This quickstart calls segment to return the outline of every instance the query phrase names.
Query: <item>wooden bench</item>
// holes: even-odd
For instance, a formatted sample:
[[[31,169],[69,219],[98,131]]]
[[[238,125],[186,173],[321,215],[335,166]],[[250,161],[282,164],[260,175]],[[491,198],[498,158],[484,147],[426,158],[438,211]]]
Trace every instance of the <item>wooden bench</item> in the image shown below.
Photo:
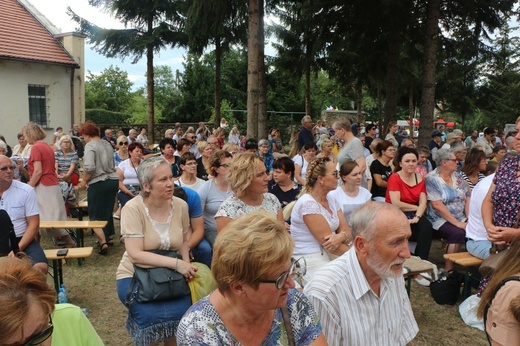
[[[462,297],[463,301],[464,300],[471,295],[471,280],[478,280],[473,276],[473,272],[471,270],[472,267],[480,266],[483,260],[473,256],[468,252],[460,252],[456,253],[448,253],[443,256],[445,260],[451,261],[465,268],[465,274],[464,287]]]
[[[56,293],[58,293],[60,287],[63,282],[63,273],[62,262],[67,259],[83,259],[91,256],[93,251],[93,247],[79,247],[77,248],[70,248],[65,256],[58,256],[57,251],[61,249],[52,249],[44,250],[45,255],[48,260],[52,260],[53,276]]]
[[[406,280],[407,291],[409,298],[411,294],[411,282],[412,278],[419,274],[424,273],[432,273],[434,268],[432,263],[428,261],[420,259],[419,257],[413,256],[407,259],[406,259],[403,266],[409,271],[405,274],[402,275]]]
[[[81,200],[75,205],[69,205],[69,209],[70,208],[78,209],[78,219],[79,221],[83,221],[84,210],[88,210],[88,203],[86,198],[85,198]]]
[[[56,229],[66,229],[76,241],[78,247],[84,247],[84,242],[83,231],[93,228],[102,228],[107,225],[107,221],[85,221],[67,220],[65,221],[40,221],[39,228]]]

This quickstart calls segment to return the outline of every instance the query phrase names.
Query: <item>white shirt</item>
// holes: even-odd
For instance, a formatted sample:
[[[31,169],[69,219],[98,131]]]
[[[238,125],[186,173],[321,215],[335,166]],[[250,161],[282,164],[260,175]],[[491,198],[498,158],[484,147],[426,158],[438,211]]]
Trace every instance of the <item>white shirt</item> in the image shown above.
[[[339,258],[326,264],[322,269],[318,271],[305,287],[304,292],[308,297],[321,321],[323,332],[329,345],[393,345],[406,345],[415,337],[419,330],[413,314],[402,277],[382,279],[380,285],[380,297],[373,292],[361,268],[356,251],[352,248]]]
[[[350,219],[350,214],[355,210],[371,200],[372,195],[368,190],[360,186],[359,189],[358,195],[354,197],[351,197],[346,194],[340,186],[335,190],[330,192],[329,196],[333,197],[341,208],[344,214],[347,221],[351,220]]]
[[[129,158],[123,161],[121,161],[117,168],[121,170],[123,173],[124,180],[121,182],[126,185],[129,184],[136,185],[140,185],[137,174],[137,167],[133,167]]]
[[[329,195],[327,195],[327,200],[329,204],[329,208],[334,212],[332,214],[320,204],[309,194],[305,194],[298,199],[293,208],[291,215],[291,220],[290,231],[295,243],[294,254],[304,254],[319,253],[322,251],[320,243],[315,238],[303,220],[303,215],[318,214],[323,216],[327,222],[330,229],[333,232],[337,230],[339,226],[339,220],[337,214],[338,210],[341,210],[335,199]]]
[[[30,186],[24,183],[14,180],[13,179],[11,186],[5,191],[3,193],[0,199],[0,208],[7,212],[13,224],[16,236],[19,237],[23,236],[27,228],[27,217],[37,215],[39,215],[39,207],[34,189]]]
[[[473,188],[470,200],[469,210],[468,221],[466,228],[466,237],[478,241],[483,240],[487,240],[487,232],[483,222],[481,210],[484,199],[488,192],[493,180],[495,174],[493,173],[480,181],[477,185]]]

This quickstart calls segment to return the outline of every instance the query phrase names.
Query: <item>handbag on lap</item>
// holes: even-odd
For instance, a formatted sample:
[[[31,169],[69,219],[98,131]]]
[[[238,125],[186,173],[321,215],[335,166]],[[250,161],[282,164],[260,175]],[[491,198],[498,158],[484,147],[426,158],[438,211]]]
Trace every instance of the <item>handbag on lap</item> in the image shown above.
[[[12,250],[15,254],[19,252],[18,242],[11,219],[5,210],[0,210],[0,257],[4,257],[8,255]]]

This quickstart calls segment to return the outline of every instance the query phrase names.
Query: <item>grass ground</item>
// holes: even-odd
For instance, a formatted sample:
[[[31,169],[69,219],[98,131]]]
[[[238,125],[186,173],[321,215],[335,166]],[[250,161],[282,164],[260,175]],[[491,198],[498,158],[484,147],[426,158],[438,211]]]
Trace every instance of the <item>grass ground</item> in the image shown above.
[[[85,246],[94,246],[94,252],[92,257],[86,259],[83,266],[79,267],[76,261],[69,261],[64,267],[64,280],[69,293],[69,299],[71,303],[89,309],[89,319],[106,345],[132,345],[132,341],[125,329],[127,310],[119,300],[116,293],[115,274],[118,265],[124,251],[124,246],[116,241],[116,245],[110,248],[107,256],[98,255],[94,236],[85,233]],[[424,288],[412,281],[411,303],[415,317],[420,329],[419,333],[411,345],[421,346],[426,345],[455,345],[459,346],[468,345],[488,345],[484,332],[466,325],[461,319],[458,312],[458,306],[437,305],[432,299],[428,288]],[[430,260],[437,264],[442,264],[442,251],[440,242],[434,240]],[[51,242],[42,239],[43,248],[52,248]],[[49,284],[52,284],[52,279],[49,275]],[[118,228],[119,223],[115,223]]]

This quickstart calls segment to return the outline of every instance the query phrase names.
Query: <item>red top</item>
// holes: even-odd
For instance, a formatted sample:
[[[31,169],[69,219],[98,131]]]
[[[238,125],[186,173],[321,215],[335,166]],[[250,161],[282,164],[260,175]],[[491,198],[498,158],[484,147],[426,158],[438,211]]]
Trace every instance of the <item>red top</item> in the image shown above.
[[[40,183],[46,186],[58,185],[58,179],[57,175],[55,171],[55,155],[53,149],[47,143],[43,142],[37,142],[33,144],[28,162],[29,172],[31,176],[34,174],[34,161],[41,161],[42,171],[42,175],[37,185]]]
[[[389,192],[392,191],[400,191],[400,198],[401,202],[415,205],[419,205],[419,199],[422,192],[426,193],[425,181],[423,180],[417,184],[413,186],[406,184],[401,178],[399,174],[392,174],[389,178],[387,184],[386,198],[385,199],[387,203],[391,203]],[[418,175],[416,172],[416,177]]]

